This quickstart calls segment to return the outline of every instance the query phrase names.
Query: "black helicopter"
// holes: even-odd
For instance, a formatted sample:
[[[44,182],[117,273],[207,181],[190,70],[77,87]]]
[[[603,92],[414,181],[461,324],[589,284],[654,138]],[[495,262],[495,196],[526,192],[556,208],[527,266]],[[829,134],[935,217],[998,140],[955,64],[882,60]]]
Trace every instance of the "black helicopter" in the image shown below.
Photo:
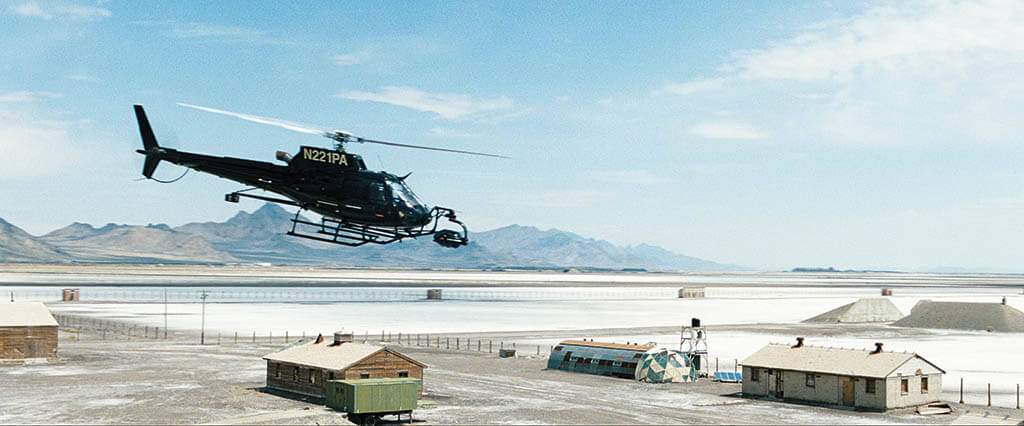
[[[368,170],[361,156],[344,151],[345,143],[369,143],[504,158],[500,155],[394,143],[361,138],[344,131],[324,131],[285,121],[186,104],[178,105],[226,115],[306,133],[319,134],[335,141],[335,149],[301,146],[296,156],[278,150],[275,157],[288,165],[228,157],[221,157],[185,152],[159,146],[142,106],[134,106],[144,149],[136,151],[146,156],[142,173],[148,179],[153,179],[153,173],[161,160],[238,182],[250,187],[224,195],[225,201],[237,203],[243,197],[299,207],[287,235],[350,246],[359,246],[369,243],[386,244],[408,238],[432,235],[435,242],[444,247],[455,248],[468,244],[468,231],[452,209],[441,207],[427,208],[404,182],[409,175],[401,176]],[[309,221],[299,216],[303,209],[322,215],[319,223]],[[256,188],[281,195],[287,199],[269,197],[247,193]],[[461,227],[462,232],[438,227],[442,218]]]

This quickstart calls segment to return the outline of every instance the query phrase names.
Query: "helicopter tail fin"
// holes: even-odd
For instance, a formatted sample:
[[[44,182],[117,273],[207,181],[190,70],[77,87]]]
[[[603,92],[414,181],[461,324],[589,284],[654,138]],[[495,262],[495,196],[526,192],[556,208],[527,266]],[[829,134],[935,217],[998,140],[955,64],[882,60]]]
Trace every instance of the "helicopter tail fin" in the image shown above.
[[[156,168],[160,161],[159,154],[159,147],[142,105],[134,105],[134,108],[138,123],[144,150],[136,151],[147,156],[146,157],[142,174],[147,178],[151,178]]]

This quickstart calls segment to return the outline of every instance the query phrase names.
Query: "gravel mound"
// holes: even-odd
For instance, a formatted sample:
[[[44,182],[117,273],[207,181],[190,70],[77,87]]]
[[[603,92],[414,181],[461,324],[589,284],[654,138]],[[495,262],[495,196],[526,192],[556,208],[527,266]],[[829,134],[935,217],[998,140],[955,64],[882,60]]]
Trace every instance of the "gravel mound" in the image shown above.
[[[883,322],[892,322],[903,318],[903,314],[889,299],[881,298],[864,298],[852,303],[844,305],[801,322],[806,323],[860,323]]]
[[[1010,306],[999,303],[936,302],[928,300],[922,300],[913,307],[910,315],[892,324],[893,326],[924,328],[979,330],[1007,332],[1024,332],[1024,312]]]

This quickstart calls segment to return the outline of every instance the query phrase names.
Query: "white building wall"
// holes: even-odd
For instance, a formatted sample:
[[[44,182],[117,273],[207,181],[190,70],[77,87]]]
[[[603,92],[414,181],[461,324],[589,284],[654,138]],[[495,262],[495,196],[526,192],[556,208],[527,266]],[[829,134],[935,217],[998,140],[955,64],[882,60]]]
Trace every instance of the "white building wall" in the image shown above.
[[[886,405],[888,409],[898,408],[911,407],[939,401],[941,397],[942,375],[938,373],[929,375],[891,376],[886,380]],[[924,393],[921,392],[921,377],[928,377],[928,391]],[[901,380],[908,379],[908,391],[905,395],[902,391]]]
[[[762,396],[767,396],[769,388],[767,369],[755,367],[742,366],[742,375],[743,379],[742,384],[742,392],[747,395]],[[756,368],[759,372],[759,380],[755,382],[752,380],[753,376],[752,370]]]

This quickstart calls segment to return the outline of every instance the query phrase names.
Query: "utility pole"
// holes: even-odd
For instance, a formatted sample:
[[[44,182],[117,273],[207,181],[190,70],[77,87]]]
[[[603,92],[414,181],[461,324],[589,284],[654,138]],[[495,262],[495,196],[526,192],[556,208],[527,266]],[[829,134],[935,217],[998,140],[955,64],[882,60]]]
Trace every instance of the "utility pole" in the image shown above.
[[[208,296],[208,292],[204,289],[201,293],[202,307],[201,333],[201,345],[205,344],[205,302]]]

